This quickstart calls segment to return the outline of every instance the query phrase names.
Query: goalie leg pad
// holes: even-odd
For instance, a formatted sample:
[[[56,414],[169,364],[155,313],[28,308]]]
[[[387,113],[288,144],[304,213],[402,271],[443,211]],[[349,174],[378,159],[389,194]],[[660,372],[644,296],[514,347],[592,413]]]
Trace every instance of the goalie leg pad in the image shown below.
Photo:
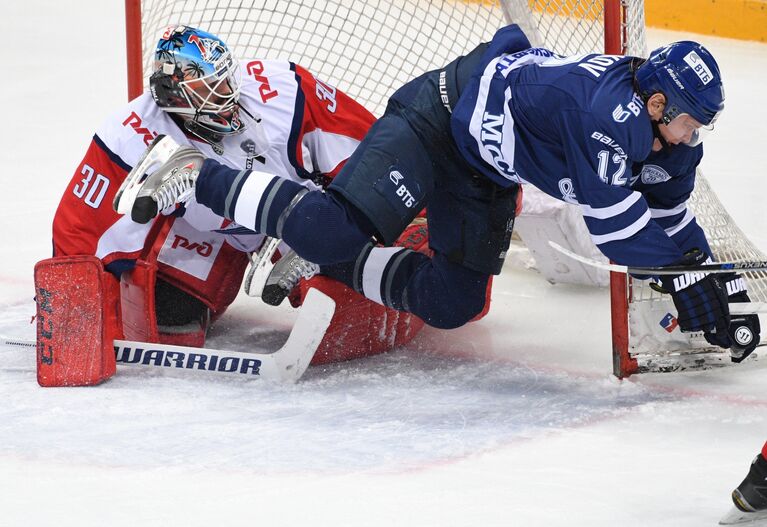
[[[124,335],[127,340],[150,342],[159,342],[158,331],[155,313],[156,264],[143,260],[137,260],[133,269],[122,273],[120,281],[122,320]]]
[[[98,384],[112,376],[116,370],[114,339],[120,338],[119,289],[117,281],[111,274],[105,272],[101,261],[94,256],[70,256],[42,260],[35,265],[34,273],[37,309],[37,376],[38,384],[45,387],[66,386],[86,386]]]

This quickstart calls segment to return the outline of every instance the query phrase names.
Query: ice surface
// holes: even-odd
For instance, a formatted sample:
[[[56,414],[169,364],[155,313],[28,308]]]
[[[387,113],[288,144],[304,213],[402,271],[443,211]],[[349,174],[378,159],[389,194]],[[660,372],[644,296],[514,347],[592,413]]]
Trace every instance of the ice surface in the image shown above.
[[[767,436],[767,362],[763,359],[732,368],[693,373],[637,376],[622,383],[611,376],[607,291],[549,284],[533,272],[509,269],[496,282],[492,313],[480,323],[447,333],[428,329],[408,348],[370,359],[310,369],[301,383],[287,386],[264,382],[158,376],[125,368],[101,388],[45,390],[36,386],[33,357],[24,350],[0,348],[0,526],[168,525],[675,526],[714,525],[729,508],[729,490],[739,482]],[[122,2],[32,0],[4,3],[0,27],[6,43],[2,96],[5,121],[2,127],[0,213],[0,335],[33,338],[32,265],[50,254],[50,225],[55,207],[97,124],[126,100]],[[761,93],[767,81],[767,45],[698,36],[716,53],[725,74],[728,107],[707,145],[703,168],[728,210],[753,241],[767,250],[763,132],[767,114]],[[213,332],[211,345],[227,348],[258,338],[278,344],[294,312],[267,309],[242,296]],[[650,31],[651,46],[690,36],[676,33]]]

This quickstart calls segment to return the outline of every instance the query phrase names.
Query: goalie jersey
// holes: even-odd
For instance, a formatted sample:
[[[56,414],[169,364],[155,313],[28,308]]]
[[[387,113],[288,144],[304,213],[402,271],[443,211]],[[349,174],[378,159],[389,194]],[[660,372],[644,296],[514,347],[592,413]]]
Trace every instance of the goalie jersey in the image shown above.
[[[500,29],[482,57],[481,63],[467,82],[453,111],[451,122],[453,136],[464,157],[479,171],[502,186],[518,183],[530,183],[553,197],[579,206],[593,241],[606,256],[620,264],[640,266],[667,265],[680,259],[687,250],[698,248],[711,254],[705,235],[685,204],[694,187],[695,172],[702,156],[702,146],[678,145],[660,152],[652,152],[654,138],[650,118],[642,100],[634,91],[631,57],[592,54],[572,57],[561,57],[546,49],[532,47],[517,26]]]
[[[245,252],[258,249],[264,237],[217,216],[193,199],[183,207],[160,216],[152,223],[143,225],[132,222],[129,216],[119,216],[112,208],[113,198],[127,174],[138,161],[148,145],[159,134],[169,135],[179,143],[192,145],[206,156],[236,168],[257,170],[290,178],[314,189],[324,185],[339,171],[374,121],[372,114],[346,95],[314,78],[308,71],[292,63],[279,61],[252,60],[241,62],[243,80],[239,102],[246,112],[240,112],[246,125],[244,133],[226,137],[222,140],[223,153],[217,153],[208,144],[189,136],[145,93],[112,115],[97,131],[82,161],[65,191],[55,215],[53,226],[53,256],[76,255],[96,255],[116,277],[132,267],[137,258],[156,259],[160,278],[204,302],[216,313],[234,300],[248,259]]]

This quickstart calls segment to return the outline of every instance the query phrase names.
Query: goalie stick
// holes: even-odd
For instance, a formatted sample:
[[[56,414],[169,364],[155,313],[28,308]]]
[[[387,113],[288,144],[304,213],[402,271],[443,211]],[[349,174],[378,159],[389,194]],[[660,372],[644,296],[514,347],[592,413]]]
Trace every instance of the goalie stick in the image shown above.
[[[297,319],[286,343],[278,350],[272,353],[250,353],[120,340],[113,341],[118,364],[184,371],[201,371],[239,377],[258,377],[271,380],[295,382],[303,375],[321,342],[334,314],[335,302],[319,290],[310,288],[299,311]],[[37,348],[36,341],[4,338],[0,342],[4,346]]]
[[[586,265],[612,272],[645,275],[661,275],[678,274],[691,272],[714,273],[727,273],[739,271],[767,271],[767,261],[756,261],[724,262],[708,264],[684,266],[640,267],[627,266],[603,262],[577,254],[565,248],[553,241],[548,241],[549,245],[563,254]],[[731,314],[746,314],[767,313],[767,302],[750,302],[748,303],[730,303],[730,310]]]

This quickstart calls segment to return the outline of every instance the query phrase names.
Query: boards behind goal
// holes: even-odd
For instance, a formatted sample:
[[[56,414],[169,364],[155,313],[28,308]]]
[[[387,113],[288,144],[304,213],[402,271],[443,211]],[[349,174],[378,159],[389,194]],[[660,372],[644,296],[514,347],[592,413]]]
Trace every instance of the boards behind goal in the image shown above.
[[[643,0],[322,0],[263,0],[255,3],[236,0],[126,0],[126,16],[129,98],[143,93],[153,61],[152,50],[163,29],[170,24],[188,24],[222,36],[237,57],[282,58],[302,65],[329,84],[339,87],[380,117],[389,95],[400,85],[424,71],[440,67],[491,38],[497,29],[509,22],[519,23],[534,45],[543,46],[565,55],[592,52],[646,56]],[[700,336],[669,332],[662,325],[668,313],[675,313],[670,297],[661,298],[643,283],[612,272],[610,279],[614,372],[619,378],[643,371],[668,371],[727,362],[727,354],[711,348]],[[766,259],[732,222],[701,175],[690,206],[706,231],[717,259]],[[749,274],[749,293],[753,301],[767,301],[767,274]]]

